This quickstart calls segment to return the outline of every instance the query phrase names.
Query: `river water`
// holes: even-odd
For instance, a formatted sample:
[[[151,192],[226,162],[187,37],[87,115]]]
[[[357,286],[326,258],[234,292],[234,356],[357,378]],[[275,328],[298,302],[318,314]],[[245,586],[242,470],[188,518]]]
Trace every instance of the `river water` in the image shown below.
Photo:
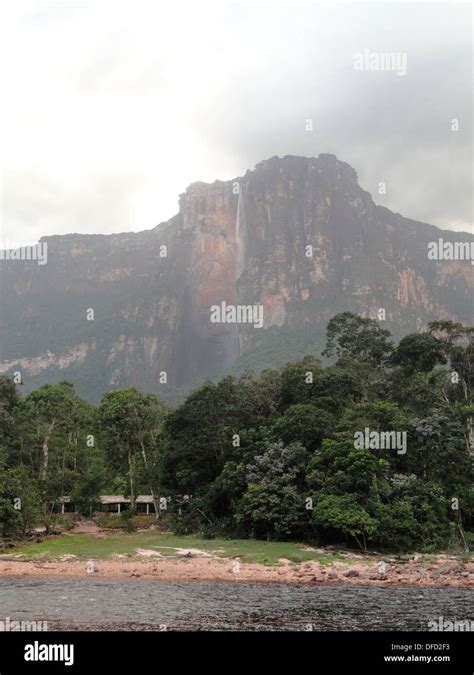
[[[439,618],[474,621],[474,591],[451,589],[380,588],[372,586],[314,586],[271,584],[197,582],[180,583],[132,580],[32,578],[0,578],[0,619],[48,621],[48,630],[230,630],[234,631],[283,630],[315,631],[344,630],[374,631],[383,630],[428,630],[428,621]]]

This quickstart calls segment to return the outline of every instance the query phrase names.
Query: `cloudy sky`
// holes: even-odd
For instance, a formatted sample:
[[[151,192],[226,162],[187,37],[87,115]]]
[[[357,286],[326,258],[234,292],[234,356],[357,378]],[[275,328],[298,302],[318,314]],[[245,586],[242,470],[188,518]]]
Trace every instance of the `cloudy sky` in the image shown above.
[[[34,242],[42,235],[69,232],[102,233],[147,229],[176,214],[178,196],[191,181],[234,178],[272,155],[333,153],[356,168],[361,185],[372,193],[375,201],[407,216],[447,228],[472,231],[472,118],[471,5],[467,3],[284,3],[127,2],[100,0],[89,2],[20,2],[2,2],[0,13],[0,81],[2,100],[0,111],[1,224],[0,245],[9,247]],[[392,52],[406,55],[407,73],[354,69],[354,58],[366,48],[372,53]],[[386,182],[386,195],[376,193],[380,181]],[[453,119],[459,120],[459,131],[452,131]]]

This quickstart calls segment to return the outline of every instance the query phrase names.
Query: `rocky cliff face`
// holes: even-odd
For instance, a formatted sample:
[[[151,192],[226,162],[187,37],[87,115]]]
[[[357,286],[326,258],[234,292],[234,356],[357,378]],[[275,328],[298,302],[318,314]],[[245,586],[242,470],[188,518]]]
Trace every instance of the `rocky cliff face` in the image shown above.
[[[179,214],[148,232],[104,236],[74,235],[47,237],[48,264],[41,266],[32,261],[0,261],[0,372],[21,371],[27,389],[42,382],[67,379],[75,383],[80,394],[96,400],[109,387],[134,385],[169,398],[207,376],[238,368],[274,366],[307,353],[319,353],[328,319],[339,311],[348,310],[376,318],[378,310],[385,309],[385,326],[397,335],[423,328],[430,319],[447,318],[473,323],[474,266],[468,261],[429,261],[426,250],[429,241],[472,241],[472,235],[442,231],[430,225],[414,222],[375,204],[370,195],[359,187],[354,169],[329,154],[317,158],[289,157],[268,159],[235,181],[192,184],[180,198]],[[212,322],[211,307],[262,307],[263,327],[250,323]]]

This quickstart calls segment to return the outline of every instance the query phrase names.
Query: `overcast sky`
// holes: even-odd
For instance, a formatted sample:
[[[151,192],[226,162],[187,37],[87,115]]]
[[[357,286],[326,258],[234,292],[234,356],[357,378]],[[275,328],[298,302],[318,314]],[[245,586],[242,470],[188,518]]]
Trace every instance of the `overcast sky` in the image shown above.
[[[472,231],[472,117],[471,8],[470,3],[367,3],[363,4],[265,3],[141,2],[8,2],[0,9],[0,66],[2,101],[0,111],[1,223],[0,246],[34,243],[41,235],[73,232],[102,233],[147,229],[177,213],[178,196],[191,181],[234,178],[264,159],[274,155],[333,153],[356,168],[362,188],[369,190],[376,201],[408,217],[448,228]],[[364,50],[407,54],[406,76],[392,71],[362,71],[354,68],[354,56]],[[386,196],[376,193],[379,181],[386,181]],[[452,131],[452,119],[459,119],[459,131]],[[313,120],[313,131],[306,130],[308,119]]]

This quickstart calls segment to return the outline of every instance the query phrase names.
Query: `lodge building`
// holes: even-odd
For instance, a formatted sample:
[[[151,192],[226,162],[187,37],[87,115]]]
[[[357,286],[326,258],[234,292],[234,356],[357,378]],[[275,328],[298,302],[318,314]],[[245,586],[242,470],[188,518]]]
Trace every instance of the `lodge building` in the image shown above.
[[[129,509],[132,501],[131,498],[123,495],[101,495],[96,502],[92,505],[91,512],[98,513],[109,513],[118,515],[123,511]],[[135,505],[137,513],[147,514],[154,513],[154,504],[152,495],[138,495],[135,499]],[[172,498],[168,497],[159,497],[159,505],[160,511],[166,511],[172,502],[174,502],[179,511],[182,505],[189,501],[189,496],[185,496]],[[59,511],[63,514],[76,512],[75,506],[70,496],[63,496],[59,498],[54,510]]]

